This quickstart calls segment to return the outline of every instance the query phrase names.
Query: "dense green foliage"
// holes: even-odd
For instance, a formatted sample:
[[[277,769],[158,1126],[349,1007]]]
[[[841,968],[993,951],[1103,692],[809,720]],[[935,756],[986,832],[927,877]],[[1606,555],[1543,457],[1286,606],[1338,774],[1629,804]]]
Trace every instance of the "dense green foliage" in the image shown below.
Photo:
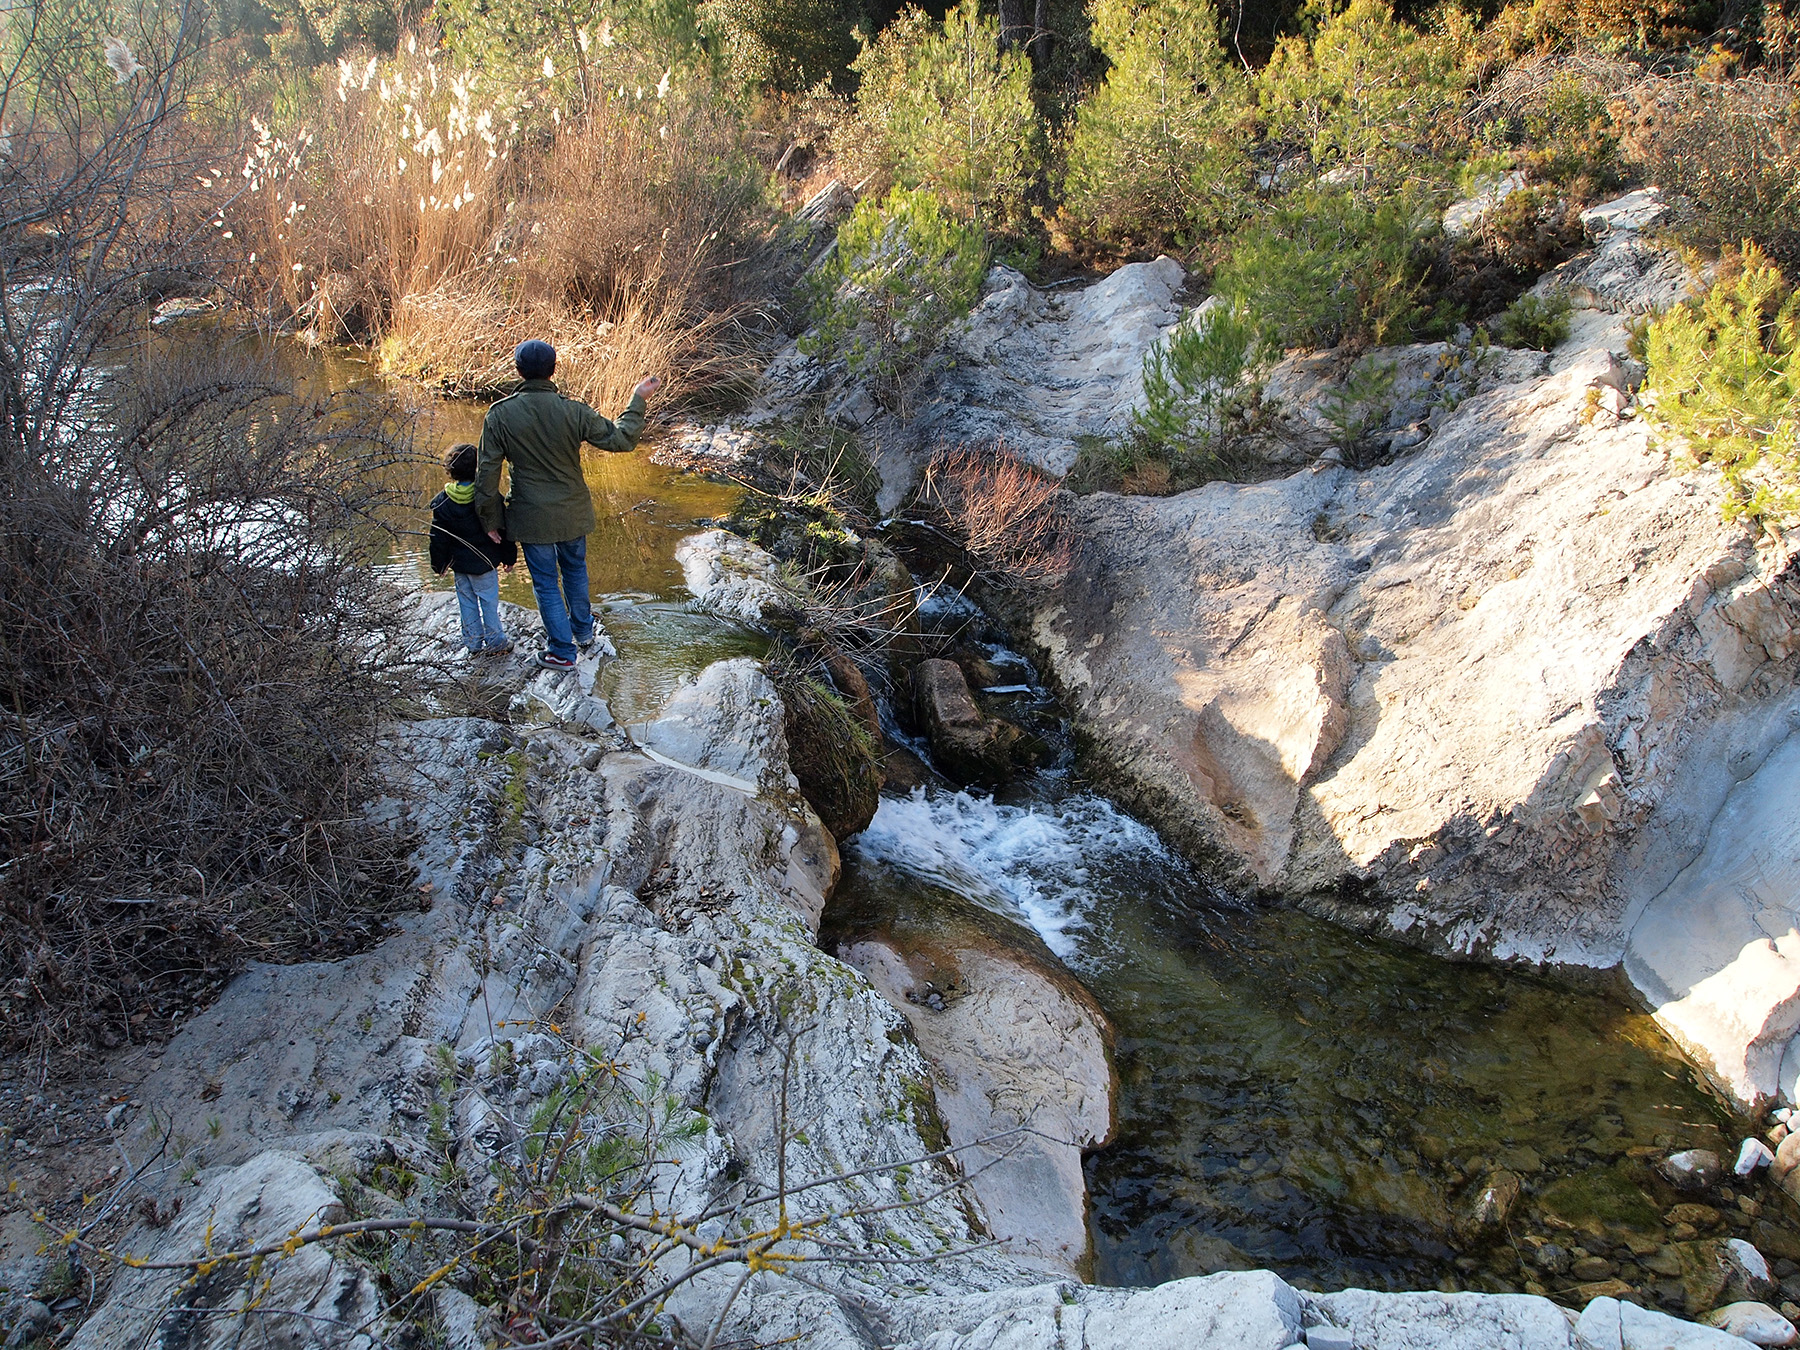
[[[964,0],[939,23],[911,8],[864,49],[853,65],[861,80],[856,116],[841,144],[846,151],[895,184],[930,191],[958,215],[1000,225],[1023,217],[1025,195],[1038,172],[1043,135],[1032,99],[1030,64],[1021,48],[1001,49],[997,21],[981,14],[975,0]]]
[[[1569,337],[1571,304],[1567,294],[1556,292],[1545,298],[1531,294],[1522,296],[1497,317],[1491,328],[1491,338],[1502,346],[1550,351]]]
[[[815,328],[802,345],[818,355],[844,357],[853,373],[868,378],[888,405],[904,412],[907,398],[947,324],[968,311],[979,294],[987,263],[986,241],[979,227],[954,218],[930,192],[896,187],[883,202],[866,197],[839,230],[834,255],[811,279]]]
[[[1326,23],[1311,43],[1297,37],[1283,41],[1259,79],[1259,99],[1270,137],[1304,146],[1316,166],[1360,187],[1396,185],[1428,173],[1457,137],[1458,99],[1464,80],[1451,42],[1397,22],[1385,0],[1356,0]]]
[[[1134,416],[1137,432],[1152,441],[1184,447],[1198,455],[1223,461],[1246,428],[1260,393],[1254,367],[1258,338],[1255,322],[1243,306],[1213,303],[1203,308],[1147,353],[1142,371],[1147,405]]]
[[[1251,91],[1242,71],[1230,63],[1219,43],[1217,14],[1209,0],[1095,0],[1093,38],[1111,65],[1102,85],[1080,105],[1068,151],[1064,210],[1078,229],[1106,242],[1190,243],[1239,216],[1248,200]]]
[[[1777,268],[1755,246],[1746,244],[1705,295],[1650,322],[1647,334],[1646,404],[1652,424],[1682,447],[1690,460],[1719,468],[1731,492],[1726,515],[1786,519],[1800,513],[1800,301]]]
[[[704,30],[719,46],[733,77],[745,86],[793,93],[824,83],[844,80],[858,48],[853,33],[856,17],[838,0],[704,0],[698,10]]]
[[[1267,339],[1283,347],[1322,347],[1344,342],[1382,345],[1424,330],[1430,317],[1425,294],[1427,247],[1438,226],[1433,200],[1411,191],[1372,199],[1343,189],[1315,189],[1295,194],[1240,231],[1232,256],[1215,278],[1218,291],[1249,310]]]

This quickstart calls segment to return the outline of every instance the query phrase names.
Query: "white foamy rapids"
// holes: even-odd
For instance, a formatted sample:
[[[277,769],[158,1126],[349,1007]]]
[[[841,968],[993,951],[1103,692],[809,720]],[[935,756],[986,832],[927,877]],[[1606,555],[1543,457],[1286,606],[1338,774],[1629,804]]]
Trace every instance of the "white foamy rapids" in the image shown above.
[[[862,862],[883,864],[959,894],[1000,913],[1027,923],[1062,960],[1080,960],[1083,933],[1099,886],[1113,869],[1151,860],[1166,866],[1177,865],[1153,830],[1123,813],[1104,798],[1085,794],[1031,807],[1005,805],[966,792],[929,794],[918,788],[907,798],[883,798],[873,821],[849,846]]]

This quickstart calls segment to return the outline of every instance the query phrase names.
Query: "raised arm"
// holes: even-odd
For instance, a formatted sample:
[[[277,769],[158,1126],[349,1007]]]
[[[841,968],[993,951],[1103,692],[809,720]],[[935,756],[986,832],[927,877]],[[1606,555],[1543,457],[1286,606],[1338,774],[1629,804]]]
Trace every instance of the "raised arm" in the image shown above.
[[[646,398],[660,388],[660,377],[650,376],[640,381],[634,389],[628,407],[612,422],[589,409],[582,439],[599,448],[613,452],[628,452],[635,449],[645,425]]]

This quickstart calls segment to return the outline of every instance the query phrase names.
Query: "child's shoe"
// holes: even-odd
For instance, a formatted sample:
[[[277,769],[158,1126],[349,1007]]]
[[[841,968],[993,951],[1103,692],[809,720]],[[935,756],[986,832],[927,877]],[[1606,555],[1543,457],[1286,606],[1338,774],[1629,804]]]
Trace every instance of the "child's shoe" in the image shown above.
[[[502,656],[511,654],[515,648],[510,640],[504,640],[497,643],[491,643],[481,649],[482,654],[493,656]]]
[[[556,671],[567,671],[576,669],[576,662],[548,651],[541,651],[536,656],[536,665],[546,669]]]

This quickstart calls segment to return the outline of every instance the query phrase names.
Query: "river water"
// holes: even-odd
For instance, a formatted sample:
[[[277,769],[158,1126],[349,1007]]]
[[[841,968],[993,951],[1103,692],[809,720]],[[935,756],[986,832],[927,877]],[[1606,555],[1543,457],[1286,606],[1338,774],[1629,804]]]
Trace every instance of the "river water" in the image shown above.
[[[1115,1139],[1087,1160],[1095,1276],[1101,1283],[1137,1285],[1222,1269],[1266,1267],[1312,1287],[1523,1289],[1529,1279],[1572,1301],[1580,1292],[1520,1264],[1527,1238],[1547,1237],[1607,1260],[1617,1278],[1649,1290],[1673,1195],[1650,1170],[1649,1159],[1679,1145],[1726,1150],[1736,1126],[1649,1019],[1617,999],[1517,972],[1446,962],[1282,909],[1247,908],[1204,883],[1148,829],[1084,787],[1068,753],[995,798],[937,790],[884,799],[871,828],[845,848],[844,904],[891,907],[896,918],[946,902],[980,905],[1032,931],[1092,992],[1112,1022],[1120,1086]],[[673,546],[684,533],[730,509],[734,489],[662,470],[643,454],[590,457],[588,475],[601,523],[588,543],[592,593],[621,658],[606,669],[605,689],[623,723],[651,716],[676,683],[714,659],[765,650],[758,634],[688,609]],[[478,436],[481,406],[425,401],[419,405],[419,441],[435,451]],[[1461,1219],[1500,1171],[1520,1178],[1523,1192],[1504,1228],[1473,1232]],[[387,560],[433,589],[450,585],[425,566],[421,533]],[[334,356],[312,370],[335,385],[367,377],[356,363]],[[502,580],[505,599],[532,605],[523,567]],[[421,510],[443,475],[422,465],[418,486]],[[1039,690],[1034,716],[1040,725],[1056,721]]]

